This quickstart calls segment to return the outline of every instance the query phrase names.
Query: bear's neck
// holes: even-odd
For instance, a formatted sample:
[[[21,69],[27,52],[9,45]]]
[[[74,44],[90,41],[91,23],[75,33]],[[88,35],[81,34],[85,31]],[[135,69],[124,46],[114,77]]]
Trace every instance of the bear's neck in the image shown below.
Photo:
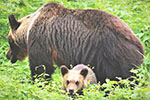
[[[32,21],[34,17],[33,14],[26,16],[20,20],[21,24],[19,28],[21,29],[17,29],[17,31],[15,35],[15,38],[18,45],[22,48],[27,49],[27,39],[28,35],[27,37],[28,33],[28,30]]]
[[[27,49],[27,40],[26,42],[27,35],[25,34],[15,34],[14,37],[15,37],[15,41],[18,46],[18,47],[22,48]],[[22,31],[23,31],[23,30],[22,29]]]
[[[28,22],[22,23],[20,27],[19,28],[21,29],[17,29],[15,33],[14,35],[13,33],[14,39],[17,45],[21,48],[27,49],[27,31],[30,24],[29,21]]]

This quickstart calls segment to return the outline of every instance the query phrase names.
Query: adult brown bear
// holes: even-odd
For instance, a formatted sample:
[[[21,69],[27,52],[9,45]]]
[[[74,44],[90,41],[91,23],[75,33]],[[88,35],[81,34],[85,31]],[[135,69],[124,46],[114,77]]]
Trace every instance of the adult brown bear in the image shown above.
[[[108,78],[112,80],[116,80],[116,76],[124,78],[130,77],[128,76],[132,75],[129,70],[142,64],[142,61],[144,52],[143,47],[140,41],[134,34],[130,28],[121,20],[117,17],[106,12],[98,10],[91,10],[89,9],[85,10],[77,9],[75,10],[66,8],[59,4],[52,2],[46,4],[39,9],[34,13],[23,18],[17,21],[13,15],[9,15],[9,20],[11,29],[9,34],[8,39],[10,46],[8,50],[7,57],[13,64],[18,60],[23,60],[29,54],[29,58],[31,73],[33,77],[36,74],[40,74],[44,72],[44,68],[39,65],[45,65],[45,73],[49,74],[49,77],[54,72],[53,61],[58,65],[63,65],[70,66],[70,64],[74,66],[78,64],[83,64],[87,65],[94,66],[93,70],[95,73],[98,81],[102,83],[105,82],[105,79]]]

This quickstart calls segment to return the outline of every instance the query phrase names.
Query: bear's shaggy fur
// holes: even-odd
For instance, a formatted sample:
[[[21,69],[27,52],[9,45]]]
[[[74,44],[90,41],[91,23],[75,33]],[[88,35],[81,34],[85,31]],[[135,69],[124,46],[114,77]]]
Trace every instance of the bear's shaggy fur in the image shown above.
[[[46,4],[39,9],[34,13],[25,17],[18,21],[16,21],[15,17],[12,15],[9,16],[9,19],[11,30],[8,38],[10,46],[7,54],[7,58],[11,60],[13,63],[24,58],[29,54],[29,59],[32,76],[36,74],[40,74],[43,72],[48,73],[50,78],[54,71],[53,62],[55,62],[58,66],[63,65],[70,66],[71,63],[74,66],[81,63],[87,65],[93,66],[94,68],[93,70],[96,75],[97,80],[104,84],[106,77],[112,80],[116,80],[116,76],[126,78],[132,75],[130,72],[131,69],[142,64],[142,61],[144,52],[143,47],[140,41],[134,34],[127,24],[126,24],[121,20],[117,17],[104,11],[87,9],[87,10],[76,9],[76,10],[66,8],[59,4],[52,2]],[[45,69],[39,65],[45,65]]]
[[[61,67],[61,71],[63,82],[63,90],[64,90],[70,93],[70,94],[79,93],[79,94],[82,93],[82,89],[85,88],[89,87],[88,86],[88,85],[93,84],[97,84],[97,80],[95,75],[93,71],[91,70],[93,69],[91,69],[85,65],[81,64],[76,65],[72,70],[69,70],[66,66],[62,65]]]

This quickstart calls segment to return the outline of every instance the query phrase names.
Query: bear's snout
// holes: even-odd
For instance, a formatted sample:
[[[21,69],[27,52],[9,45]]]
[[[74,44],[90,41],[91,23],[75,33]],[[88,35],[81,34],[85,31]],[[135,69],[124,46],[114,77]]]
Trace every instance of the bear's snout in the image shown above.
[[[69,93],[72,94],[74,93],[74,89],[69,89]]]
[[[16,56],[14,55],[13,54],[10,48],[9,48],[7,52],[7,56],[6,54],[7,59],[11,60],[11,63],[15,63],[17,60]]]
[[[8,57],[6,58],[10,60],[10,51],[8,49],[7,53],[6,57]]]

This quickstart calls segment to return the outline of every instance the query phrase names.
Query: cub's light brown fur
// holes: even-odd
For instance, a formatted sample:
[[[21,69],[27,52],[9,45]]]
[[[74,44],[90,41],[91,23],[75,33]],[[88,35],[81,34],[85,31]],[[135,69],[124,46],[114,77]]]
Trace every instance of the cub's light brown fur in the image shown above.
[[[81,91],[83,88],[87,88],[89,84],[96,84],[97,82],[96,77],[93,71],[91,70],[93,69],[91,69],[85,65],[81,64],[76,65],[72,70],[69,70],[66,66],[62,65],[64,66],[61,66],[61,70],[63,81],[63,89],[66,90],[66,91],[72,93],[70,94],[81,92]]]

